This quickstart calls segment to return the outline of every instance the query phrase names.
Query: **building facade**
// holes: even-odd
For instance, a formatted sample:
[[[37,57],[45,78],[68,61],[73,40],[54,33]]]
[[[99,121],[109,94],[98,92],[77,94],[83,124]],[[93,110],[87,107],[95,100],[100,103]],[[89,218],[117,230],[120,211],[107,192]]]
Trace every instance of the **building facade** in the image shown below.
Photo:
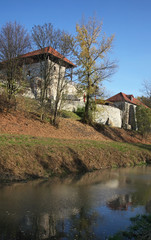
[[[58,92],[62,95],[61,99],[63,99],[62,104],[62,108],[64,109],[66,108],[70,110],[75,110],[82,102],[82,96],[77,96],[77,86],[73,83],[72,79],[73,75],[73,69],[77,66],[54,49],[50,47],[45,48],[41,49],[27,53],[19,57],[19,61],[22,68],[23,73],[23,77],[27,83],[28,87],[23,95],[31,98],[39,98],[43,95],[43,99],[49,99],[53,104],[57,97]],[[0,71],[3,76],[5,72],[5,64],[0,63]],[[70,103],[72,102],[74,106]],[[59,106],[62,103],[60,102]]]
[[[127,129],[137,130],[136,108],[138,105],[142,105],[145,107],[147,106],[145,105],[137,99],[131,94],[132,95],[129,95],[125,94],[121,92],[109,98],[105,101],[105,105],[98,105],[97,109],[98,109],[95,119],[98,122],[105,124],[107,124],[111,126],[116,127]]]

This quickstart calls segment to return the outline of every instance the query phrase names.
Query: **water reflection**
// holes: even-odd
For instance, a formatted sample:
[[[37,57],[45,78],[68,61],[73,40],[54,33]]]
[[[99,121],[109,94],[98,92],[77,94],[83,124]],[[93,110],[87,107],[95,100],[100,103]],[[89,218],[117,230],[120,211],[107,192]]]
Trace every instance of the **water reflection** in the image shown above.
[[[124,169],[112,170],[92,173],[88,173],[83,176],[74,176],[64,179],[59,179],[55,178],[48,181],[37,181],[26,183],[20,183],[9,185],[0,185],[0,240],[31,239],[35,240],[42,239],[82,240],[86,239],[105,239],[108,235],[113,234],[117,231],[127,227],[129,224],[129,217],[134,216],[138,213],[143,213],[147,212],[151,213],[151,167],[140,167],[142,168]]]
[[[127,195],[123,195],[119,196],[116,198],[107,202],[107,205],[110,209],[115,210],[123,210],[127,211],[130,205],[131,207],[132,205],[132,199],[131,195],[125,194]]]

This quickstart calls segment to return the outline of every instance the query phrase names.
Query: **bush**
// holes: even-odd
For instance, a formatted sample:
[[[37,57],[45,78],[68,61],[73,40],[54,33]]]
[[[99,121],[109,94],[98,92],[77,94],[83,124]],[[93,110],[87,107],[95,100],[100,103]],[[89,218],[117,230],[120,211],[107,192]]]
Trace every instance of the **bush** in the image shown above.
[[[86,107],[78,107],[76,111],[75,112],[82,120],[84,118],[85,108]]]
[[[138,131],[144,136],[150,133],[151,131],[151,109],[149,108],[148,108],[141,106],[137,106],[136,110],[136,114],[137,122]]]
[[[119,240],[128,239],[133,240],[131,239],[147,240],[151,239],[151,215],[138,215],[135,217],[130,219],[132,223],[130,227],[126,230],[128,231],[122,231],[116,234],[112,237],[109,237],[109,240]]]
[[[7,94],[3,92],[3,93],[0,94],[0,112],[8,111],[10,109],[16,109],[16,101],[15,97],[13,97],[10,99],[8,99]]]
[[[76,120],[80,120],[80,117],[75,113],[70,111],[62,110],[61,110],[59,114],[61,117],[66,118],[70,118]]]
[[[85,109],[85,107],[77,108],[77,111],[75,113],[79,116],[80,116],[84,123],[86,123],[90,125],[93,125],[94,121],[94,116],[96,109],[96,105],[94,101],[92,100],[91,100],[88,113],[88,116],[86,116]]]

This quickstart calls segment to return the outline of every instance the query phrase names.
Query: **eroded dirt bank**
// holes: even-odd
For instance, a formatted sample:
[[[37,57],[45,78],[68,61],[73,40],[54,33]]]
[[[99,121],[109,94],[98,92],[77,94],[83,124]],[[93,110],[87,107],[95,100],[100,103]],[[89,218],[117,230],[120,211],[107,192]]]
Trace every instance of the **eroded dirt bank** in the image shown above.
[[[151,148],[149,145],[139,144],[132,144],[112,142],[104,142],[88,140],[69,140],[49,139],[41,138],[43,139],[21,136],[19,137],[2,135],[0,139],[4,142],[7,141],[7,144],[0,144],[0,180],[22,180],[30,178],[48,177],[56,175],[60,176],[65,175],[71,173],[78,173],[97,170],[110,168],[131,166],[140,165],[146,163],[151,163]],[[6,139],[2,140],[2,137]]]

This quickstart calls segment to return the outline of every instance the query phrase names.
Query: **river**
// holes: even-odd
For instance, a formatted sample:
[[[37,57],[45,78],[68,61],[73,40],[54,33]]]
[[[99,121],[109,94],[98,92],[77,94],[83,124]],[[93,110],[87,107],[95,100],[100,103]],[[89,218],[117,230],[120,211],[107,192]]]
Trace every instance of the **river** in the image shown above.
[[[49,239],[58,240],[92,240],[104,239],[120,230],[124,230],[129,226],[130,222],[129,218],[144,213],[151,213],[151,166],[144,166],[132,168],[116,169],[98,171],[80,176],[73,176],[63,179],[53,178],[50,180],[38,180],[25,183],[0,184],[0,240],[20,240],[18,239],[29,240]]]

